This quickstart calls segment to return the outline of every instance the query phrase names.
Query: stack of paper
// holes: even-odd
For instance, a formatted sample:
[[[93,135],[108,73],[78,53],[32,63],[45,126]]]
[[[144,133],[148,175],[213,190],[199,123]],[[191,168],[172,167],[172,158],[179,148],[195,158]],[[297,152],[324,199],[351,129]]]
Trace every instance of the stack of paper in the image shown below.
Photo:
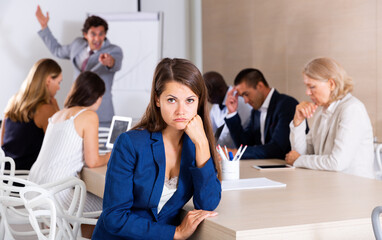
[[[223,180],[222,183],[222,191],[236,190],[251,189],[262,189],[269,188],[286,187],[286,184],[274,181],[267,178],[250,178],[248,179],[228,180]]]

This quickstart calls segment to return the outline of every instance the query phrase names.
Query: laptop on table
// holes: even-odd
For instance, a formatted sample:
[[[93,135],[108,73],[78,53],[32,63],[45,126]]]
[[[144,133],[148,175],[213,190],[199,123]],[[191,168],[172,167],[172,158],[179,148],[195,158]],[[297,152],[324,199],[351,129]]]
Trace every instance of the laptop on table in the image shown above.
[[[99,145],[99,153],[106,153],[111,151],[113,147],[114,143],[119,135],[127,131],[131,128],[132,123],[132,119],[131,117],[117,116],[113,116],[109,132],[107,138],[106,142],[104,145],[103,143]]]

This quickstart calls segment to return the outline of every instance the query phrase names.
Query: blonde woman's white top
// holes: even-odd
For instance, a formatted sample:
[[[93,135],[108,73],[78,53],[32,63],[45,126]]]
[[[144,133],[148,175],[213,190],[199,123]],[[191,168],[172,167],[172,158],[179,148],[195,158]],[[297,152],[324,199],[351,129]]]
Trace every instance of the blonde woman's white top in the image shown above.
[[[295,128],[292,121],[290,124],[290,138],[292,150],[297,151],[301,156],[295,161],[294,166],[321,170],[337,171],[364,177],[374,178],[374,158],[373,133],[371,123],[368,115],[363,103],[349,93],[342,99],[334,102],[326,109],[319,107],[316,111],[313,123],[307,135],[305,133],[306,126],[305,121]]]
[[[82,169],[84,165],[83,138],[80,137],[76,131],[74,121],[76,117],[87,109],[83,109],[77,113],[77,114],[62,122],[53,123],[50,117],[49,122],[38,158],[30,170],[29,180],[38,184],[50,183],[70,176],[78,177],[78,174]],[[84,212],[102,210],[102,199],[92,194],[88,193],[87,195]],[[61,201],[64,206],[68,207],[72,199],[73,191],[68,189],[57,195],[57,198]]]

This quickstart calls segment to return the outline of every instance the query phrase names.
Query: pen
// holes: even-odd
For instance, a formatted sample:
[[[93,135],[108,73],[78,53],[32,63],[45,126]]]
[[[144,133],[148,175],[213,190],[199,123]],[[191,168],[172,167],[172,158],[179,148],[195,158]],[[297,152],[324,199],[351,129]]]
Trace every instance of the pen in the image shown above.
[[[229,156],[226,145],[224,146],[226,155],[229,160]]]
[[[238,157],[238,153],[239,154],[242,147],[242,144],[241,144],[234,157],[234,160]]]
[[[247,147],[247,145],[245,145],[245,146],[241,152],[238,158],[238,159],[235,160],[240,160]]]
[[[223,151],[220,145],[218,145],[217,148],[217,150],[223,161],[228,161],[228,160]]]

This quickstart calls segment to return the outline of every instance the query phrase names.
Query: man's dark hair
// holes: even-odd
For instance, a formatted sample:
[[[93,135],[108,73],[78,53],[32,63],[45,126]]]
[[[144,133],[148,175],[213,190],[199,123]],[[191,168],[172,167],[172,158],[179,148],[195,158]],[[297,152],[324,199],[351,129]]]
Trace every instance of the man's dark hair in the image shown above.
[[[245,69],[244,69],[238,73],[234,81],[234,84],[235,86],[240,84],[240,83],[244,82],[249,86],[255,89],[256,89],[258,83],[261,82],[267,87],[269,87],[269,86],[264,76],[261,71],[258,70],[253,68],[247,68]]]
[[[106,34],[108,30],[108,25],[106,21],[100,17],[92,15],[87,18],[83,26],[82,32],[85,33],[87,33],[90,28],[93,27],[103,26]]]

